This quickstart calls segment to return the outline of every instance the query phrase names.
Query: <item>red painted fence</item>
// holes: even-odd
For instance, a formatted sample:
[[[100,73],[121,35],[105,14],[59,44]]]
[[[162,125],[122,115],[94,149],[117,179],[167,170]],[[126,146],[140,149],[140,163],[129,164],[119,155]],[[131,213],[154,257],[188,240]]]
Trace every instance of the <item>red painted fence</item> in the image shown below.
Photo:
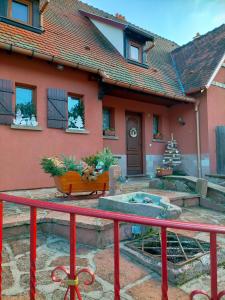
[[[161,287],[162,291],[162,300],[168,300],[168,282],[167,259],[167,228],[191,231],[206,232],[210,234],[210,252],[211,274],[211,296],[202,290],[196,290],[191,293],[190,299],[194,299],[195,296],[200,294],[205,295],[207,299],[214,300],[220,300],[225,294],[225,290],[218,292],[217,281],[217,234],[225,234],[225,226],[212,225],[165,220],[154,219],[133,215],[124,214],[93,209],[46,202],[42,201],[12,196],[4,194],[0,194],[0,300],[1,300],[2,288],[2,253],[3,231],[3,201],[9,202],[30,207],[30,299],[35,300],[36,288],[36,250],[37,228],[37,209],[42,209],[62,212],[70,214],[70,269],[69,273],[64,267],[57,267],[52,273],[52,280],[59,283],[61,279],[57,277],[57,269],[65,272],[68,277],[67,283],[68,287],[64,300],[70,291],[70,299],[73,300],[77,299],[82,300],[79,288],[78,276],[82,272],[90,274],[90,280],[85,282],[86,285],[92,284],[94,280],[94,275],[87,269],[83,269],[76,273],[76,215],[100,218],[114,221],[114,300],[120,300],[120,248],[119,243],[120,239],[119,232],[119,223],[124,222],[159,227],[161,228],[162,252],[162,283]]]

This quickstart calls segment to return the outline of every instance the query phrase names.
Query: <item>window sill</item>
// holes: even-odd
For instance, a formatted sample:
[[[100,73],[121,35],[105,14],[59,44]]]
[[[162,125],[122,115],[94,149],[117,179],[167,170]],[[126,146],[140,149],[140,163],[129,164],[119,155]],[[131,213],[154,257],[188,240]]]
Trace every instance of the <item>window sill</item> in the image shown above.
[[[138,62],[140,61],[133,60],[129,58],[126,59],[128,63],[136,65],[140,67],[142,67],[146,69],[149,69],[149,65],[144,63]]]
[[[43,129],[39,126],[25,126],[13,125],[12,123],[11,128],[12,129],[19,130],[23,130],[38,131],[43,131]]]
[[[0,21],[10,25],[14,26],[27,30],[40,34],[43,33],[43,29],[32,26],[28,24],[22,23],[12,19],[5,17],[1,16],[0,19]]]
[[[111,136],[103,135],[103,139],[114,140],[119,140],[119,137],[117,136]]]
[[[166,141],[161,139],[152,139],[152,142],[165,143],[166,143]]]
[[[68,129],[68,127],[65,131],[66,133],[79,134],[89,134],[90,132],[88,130],[84,129],[81,130],[77,129]]]

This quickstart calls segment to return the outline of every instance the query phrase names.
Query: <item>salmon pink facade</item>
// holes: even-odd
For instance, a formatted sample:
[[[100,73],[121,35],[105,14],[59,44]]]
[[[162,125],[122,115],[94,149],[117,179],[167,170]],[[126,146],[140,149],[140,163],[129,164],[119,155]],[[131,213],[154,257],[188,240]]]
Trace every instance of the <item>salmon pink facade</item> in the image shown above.
[[[74,156],[78,159],[109,147],[117,158],[122,169],[123,176],[136,175],[146,175],[155,176],[156,166],[161,166],[166,145],[172,134],[177,141],[182,155],[182,163],[179,169],[186,174],[197,176],[218,172],[218,160],[221,165],[221,154],[218,150],[217,126],[225,126],[225,77],[224,44],[225,27],[223,26],[181,47],[172,42],[136,28],[125,20],[122,21],[113,16],[107,19],[97,10],[79,1],[71,0],[66,4],[59,4],[52,0],[42,18],[44,28],[37,29],[15,24],[7,19],[0,23],[0,138],[1,166],[0,191],[49,187],[55,186],[53,180],[43,172],[40,165],[41,158],[61,154]],[[200,53],[192,54],[193,50],[202,52],[207,57],[209,49],[206,44],[214,39],[218,41],[217,49],[222,49],[218,61],[207,60],[208,65],[201,65]],[[33,96],[30,116],[24,121],[21,115],[27,105],[24,101],[31,91]],[[54,18],[64,20],[65,14],[69,14],[72,7],[74,14],[68,20],[67,26],[60,29],[56,25]],[[52,31],[53,27],[63,33],[60,39],[55,37]],[[201,76],[196,76],[197,66],[202,69]],[[80,110],[73,118],[71,112],[75,108]],[[189,57],[195,56],[189,61],[183,60],[184,55]],[[194,46],[197,42],[202,50]],[[123,35],[125,40],[117,40]],[[24,89],[22,96],[19,89]]]

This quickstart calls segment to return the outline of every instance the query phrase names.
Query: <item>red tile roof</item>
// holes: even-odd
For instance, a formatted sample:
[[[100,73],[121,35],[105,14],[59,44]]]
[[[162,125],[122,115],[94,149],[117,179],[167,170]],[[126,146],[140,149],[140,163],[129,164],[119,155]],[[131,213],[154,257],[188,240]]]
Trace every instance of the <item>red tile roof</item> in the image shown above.
[[[49,5],[44,14],[44,32],[39,34],[0,22],[0,45],[6,44],[12,45],[14,49],[25,49],[29,50],[70,63],[71,66],[85,68],[100,72],[106,80],[115,84],[122,85],[135,89],[141,89],[146,92],[155,94],[164,95],[171,98],[189,101],[195,101],[185,96],[182,84],[178,76],[180,72],[183,83],[185,80],[182,75],[181,69],[176,70],[177,58],[176,53],[178,45],[173,42],[152,33],[144,30],[124,20],[118,20],[124,24],[128,24],[146,33],[154,36],[156,43],[155,47],[151,49],[148,59],[150,68],[147,69],[128,63],[102,34],[98,30],[89,19],[81,15],[80,9],[87,12],[118,21],[116,17],[76,0],[51,0]],[[170,55],[174,49],[173,56]]]

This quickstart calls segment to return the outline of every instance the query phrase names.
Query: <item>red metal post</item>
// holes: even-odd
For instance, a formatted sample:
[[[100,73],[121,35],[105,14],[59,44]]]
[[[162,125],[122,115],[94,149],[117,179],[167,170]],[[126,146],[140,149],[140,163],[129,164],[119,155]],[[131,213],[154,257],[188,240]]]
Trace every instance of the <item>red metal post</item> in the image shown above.
[[[76,215],[72,213],[70,215],[70,278],[71,280],[75,280],[76,274]],[[76,287],[73,285],[71,285],[70,288],[70,300],[75,300],[76,298]]]
[[[119,244],[120,240],[119,223],[118,221],[114,220],[114,300],[120,300],[120,249]]]
[[[216,233],[210,233],[210,255],[211,273],[211,298],[212,300],[216,300],[218,299],[217,296],[218,291],[217,284],[217,247],[216,243],[217,239]]]
[[[0,300],[2,299],[2,258],[3,242],[3,203],[4,202],[0,201]]]
[[[161,230],[161,252],[162,270],[162,284],[161,288],[162,294],[162,300],[168,300],[168,278],[167,261],[167,232],[165,227],[162,227]]]
[[[35,207],[31,207],[30,212],[30,298],[31,300],[35,300],[36,296],[36,253],[37,235],[37,225],[36,221],[37,217],[37,210]]]

